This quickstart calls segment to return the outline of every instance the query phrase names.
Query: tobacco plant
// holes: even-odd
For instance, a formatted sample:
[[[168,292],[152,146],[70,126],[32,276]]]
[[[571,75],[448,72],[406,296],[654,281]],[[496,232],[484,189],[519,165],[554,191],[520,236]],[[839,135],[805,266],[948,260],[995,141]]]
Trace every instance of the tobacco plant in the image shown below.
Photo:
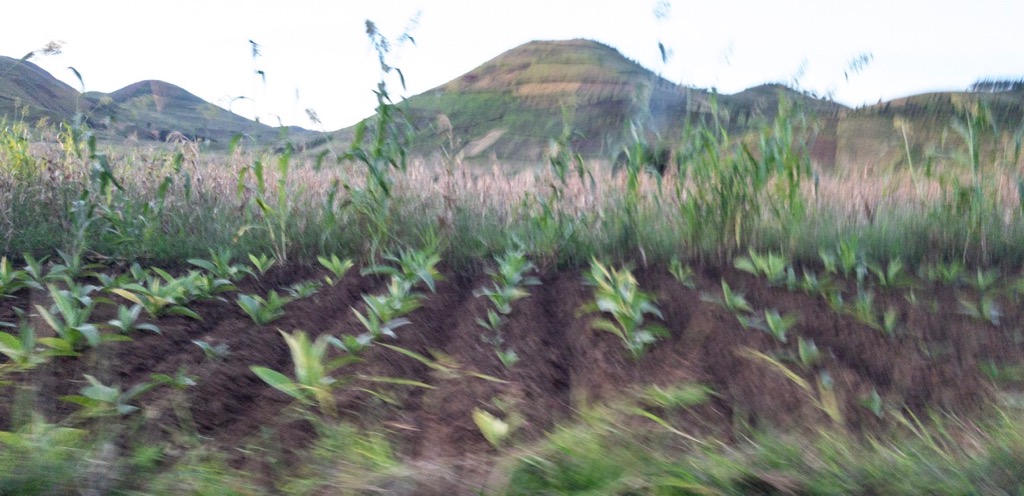
[[[422,296],[411,292],[410,286],[397,278],[391,278],[387,293],[380,295],[363,295],[366,311],[365,315],[354,308],[353,311],[360,322],[367,331],[369,340],[375,340],[383,336],[395,338],[394,330],[411,322],[404,316],[419,308]]]
[[[47,284],[48,291],[54,303],[49,309],[39,305],[35,305],[36,310],[42,318],[54,331],[58,337],[49,337],[39,338],[38,342],[51,348],[54,355],[63,355],[74,356],[87,347],[95,347],[104,341],[122,341],[130,339],[120,335],[102,334],[97,326],[89,322],[90,317],[96,305],[96,301],[89,295],[76,295],[74,291],[68,290],[62,290],[51,284]]]
[[[763,255],[756,252],[751,248],[746,256],[735,258],[734,266],[738,269],[760,277],[767,279],[770,285],[778,285],[784,283],[787,277],[788,261],[780,254],[769,252]]]
[[[697,283],[695,272],[689,265],[684,265],[677,257],[673,257],[670,262],[668,270],[671,275],[686,288],[691,289],[696,289]]]
[[[231,263],[233,256],[231,250],[226,248],[218,251],[209,250],[210,256],[210,260],[200,259],[188,259],[188,263],[205,270],[219,279],[224,279],[231,282],[237,282],[245,276],[253,274],[250,269],[242,265]]]
[[[357,361],[357,357],[347,354],[331,359],[327,356],[332,342],[337,339],[324,333],[311,342],[307,333],[301,330],[296,330],[289,334],[279,331],[288,345],[293,365],[294,380],[275,370],[260,366],[251,366],[250,369],[267,384],[297,400],[307,407],[317,406],[327,416],[335,416],[335,407],[333,389],[339,385],[339,378],[334,375],[338,369]]]
[[[84,374],[90,385],[81,389],[78,395],[63,396],[62,400],[79,405],[81,409],[76,414],[88,418],[115,417],[125,416],[138,411],[139,407],[131,404],[137,397],[153,388],[154,384],[147,382],[139,384],[126,391],[122,391],[119,387],[105,385],[92,375]]]
[[[330,286],[335,286],[354,265],[352,259],[340,259],[333,253],[330,257],[320,256],[317,257],[319,263],[330,271],[333,276],[325,276],[324,279]]]
[[[374,265],[363,270],[362,275],[373,274],[388,276],[404,281],[413,286],[417,280],[427,285],[431,292],[436,292],[436,281],[444,279],[435,266],[440,263],[441,258],[437,251],[437,245],[431,245],[419,250],[401,249],[398,256],[388,254],[384,256],[385,260],[390,261],[394,265]]]
[[[891,289],[907,285],[903,273],[903,264],[900,258],[895,258],[884,266],[880,263],[870,262],[867,265],[871,272],[876,276],[879,286],[886,289]]]
[[[977,302],[965,299],[959,299],[960,314],[966,315],[976,320],[989,323],[994,327],[999,327],[1003,314],[997,302],[991,296],[982,294]]]
[[[248,257],[254,269],[261,275],[265,275],[268,270],[275,264],[277,260],[271,256],[264,254],[256,255],[252,254],[248,254]]]
[[[118,315],[116,319],[112,319],[107,322],[107,325],[116,330],[122,334],[128,334],[134,331],[144,330],[156,333],[160,332],[159,328],[155,325],[147,323],[139,323],[138,319],[142,310],[141,306],[137,304],[130,307],[122,305],[118,305]]]
[[[257,295],[242,294],[238,296],[236,302],[242,309],[256,324],[263,325],[271,323],[284,315],[283,306],[293,300],[292,298],[280,296],[276,291],[271,290],[265,299]]]
[[[176,278],[161,269],[155,267],[151,269],[157,275],[149,275],[143,283],[133,283],[127,284],[120,288],[115,288],[110,291],[143,307],[150,316],[156,318],[166,315],[181,315],[200,320],[200,316],[186,306],[196,293],[195,280],[199,273],[192,273],[188,276]]]
[[[15,270],[5,255],[0,260],[0,298],[6,298],[13,297],[14,293],[29,287],[42,288],[39,284],[31,279],[27,272],[23,270]]]
[[[309,297],[317,293],[322,286],[321,282],[314,280],[304,281],[297,282],[286,288],[286,290],[294,299],[300,299]]]
[[[738,316],[743,313],[752,313],[753,309],[747,301],[743,294],[734,292],[729,284],[722,278],[721,284],[723,295],[721,298],[705,293],[701,295],[701,300],[707,302],[719,305],[725,308],[733,314]]]
[[[493,346],[499,359],[506,368],[510,368],[520,359],[514,350],[505,348],[501,328],[503,321],[502,315],[511,314],[513,302],[529,296],[529,292],[525,290],[524,286],[537,285],[541,282],[535,277],[525,275],[536,268],[526,257],[524,251],[519,249],[494,258],[499,267],[497,271],[488,269],[487,273],[492,277],[493,287],[479,288],[473,292],[474,296],[487,298],[493,308],[487,309],[487,319],[476,318],[476,323],[488,331],[481,336],[483,341]]]
[[[592,328],[609,332],[619,337],[635,359],[639,358],[659,337],[668,336],[668,331],[661,325],[645,323],[646,316],[651,315],[663,320],[662,315],[653,296],[640,290],[636,280],[632,273],[627,269],[618,270],[606,267],[594,259],[586,276],[587,283],[594,287],[594,301],[586,304],[581,308],[581,313],[611,313],[612,320],[600,317],[593,318],[589,323]]]
[[[29,370],[46,362],[46,355],[37,348],[36,343],[37,342],[34,329],[29,325],[22,323],[17,330],[17,335],[4,332],[0,332],[0,355],[6,356],[6,363],[0,363],[0,385],[4,385],[4,377],[7,372],[19,372]]]

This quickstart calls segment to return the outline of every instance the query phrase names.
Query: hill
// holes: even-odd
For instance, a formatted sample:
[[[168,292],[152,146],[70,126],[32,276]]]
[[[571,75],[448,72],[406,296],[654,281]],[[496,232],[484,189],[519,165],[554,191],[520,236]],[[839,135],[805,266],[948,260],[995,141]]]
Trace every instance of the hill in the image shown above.
[[[160,81],[148,80],[135,83],[108,94],[89,92],[85,96],[92,106],[90,122],[119,136],[136,136],[142,139],[165,140],[172,132],[180,133],[191,139],[197,139],[217,143],[226,143],[239,132],[262,142],[277,140],[281,130],[242,117],[210,103],[175,85]],[[289,130],[290,134],[301,133],[305,130]]]
[[[92,92],[82,93],[55,78],[46,71],[29,61],[0,56],[0,119],[17,120],[33,123],[43,119],[53,122],[71,122],[80,113],[101,138],[110,139],[134,138],[144,140],[162,141],[175,132],[190,138],[223,145],[235,135],[241,133],[263,143],[274,142],[281,137],[281,129],[250,120],[214,105],[173,84],[153,80],[137,82],[111,93]],[[291,126],[287,131],[290,136],[308,136],[313,132]]]
[[[986,109],[982,131],[989,132],[992,128],[1012,139],[1013,134],[1024,129],[1024,91],[963,91],[959,92],[936,92],[905,97],[846,112],[838,123],[836,131],[837,148],[834,163],[838,169],[892,168],[904,166],[911,162],[922,165],[926,160],[947,158],[955,155],[965,144],[958,127],[962,127],[981,106]],[[994,157],[1001,152],[992,141],[982,140],[982,156]]]
[[[613,48],[595,41],[578,39],[558,41],[533,41],[512,49],[447,83],[406,100],[402,106],[417,128],[413,141],[413,151],[423,154],[435,153],[448,143],[446,138],[436,124],[442,115],[464,157],[491,157],[505,161],[536,161],[542,158],[551,140],[560,136],[567,120],[576,134],[573,148],[588,157],[609,157],[632,139],[630,123],[638,123],[647,140],[672,140],[688,121],[709,119],[713,96],[719,107],[734,115],[733,125],[742,127],[775,114],[780,91],[791,101],[810,102],[816,111],[835,116],[843,106],[813,98],[777,85],[766,85],[732,96],[677,85],[625,57]],[[333,134],[340,142],[351,138],[351,128]]]
[[[31,122],[44,118],[53,121],[62,121],[75,114],[82,104],[79,92],[70,86],[56,79],[46,71],[29,61],[0,56],[0,119],[13,120],[20,119]]]

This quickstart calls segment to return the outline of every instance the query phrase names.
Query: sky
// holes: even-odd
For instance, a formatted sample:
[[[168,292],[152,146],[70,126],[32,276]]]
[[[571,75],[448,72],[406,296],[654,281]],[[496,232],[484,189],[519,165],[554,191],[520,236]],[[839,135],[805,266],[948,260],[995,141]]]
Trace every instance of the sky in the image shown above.
[[[392,73],[386,80],[392,97],[412,96],[452,80],[494,57],[527,41],[584,38],[606,43],[672,82],[731,94],[765,82],[782,82],[855,106],[936,90],[962,90],[980,78],[1024,78],[1024,0],[720,0],[514,0],[245,1],[177,0],[170,2],[127,0],[49,0],[45,2],[5,2],[0,26],[0,55],[18,58],[53,41],[63,42],[61,54],[32,57],[32,61],[78,90],[111,92],[138,81],[152,79],[173,83],[208,101],[263,123],[293,125],[319,130],[344,128],[373,113],[377,83],[384,77],[364,25],[370,19],[394,43],[386,61],[403,72],[406,88]],[[407,32],[416,43],[396,43]],[[662,59],[659,43],[668,49],[667,61]],[[307,108],[315,112],[319,122],[311,121]],[[253,41],[259,46],[259,56],[253,56]],[[82,76],[81,84],[69,66]]]

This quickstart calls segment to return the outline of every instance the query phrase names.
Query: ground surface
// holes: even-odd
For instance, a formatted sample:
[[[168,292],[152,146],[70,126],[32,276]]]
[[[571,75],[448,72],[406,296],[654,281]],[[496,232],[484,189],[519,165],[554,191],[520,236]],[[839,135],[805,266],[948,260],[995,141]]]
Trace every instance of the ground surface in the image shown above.
[[[814,340],[823,353],[822,367],[832,376],[849,428],[856,431],[875,427],[878,419],[861,403],[875,388],[886,403],[923,411],[934,407],[956,412],[976,411],[994,397],[992,382],[981,372],[980,364],[1024,362],[1023,316],[1008,296],[999,298],[1005,314],[998,327],[960,313],[958,298],[976,298],[976,289],[936,287],[922,281],[916,289],[876,290],[876,308],[897,308],[901,325],[894,338],[859,323],[852,316],[835,313],[820,296],[791,292],[739,271],[697,271],[698,289],[687,289],[660,267],[635,271],[641,287],[656,296],[670,334],[639,360],[632,359],[615,335],[590,329],[578,310],[593,294],[578,271],[544,274],[541,285],[529,288],[533,296],[516,302],[503,330],[508,344],[522,359],[509,371],[502,366],[474,320],[486,312],[486,300],[473,296],[473,290],[488,283],[488,277],[466,278],[451,273],[410,317],[411,324],[398,329],[394,344],[425,355],[441,357],[463,374],[442,374],[396,351],[373,346],[351,373],[418,380],[435,388],[373,386],[397,400],[393,406],[360,392],[338,393],[341,414],[359,424],[390,430],[398,455],[406,461],[449,467],[451,480],[484,478],[481,460],[493,452],[470,418],[474,407],[505,416],[493,400],[509,405],[524,421],[515,435],[520,442],[537,438],[588,405],[612,400],[642,385],[704,384],[717,393],[710,402],[682,412],[660,412],[677,428],[690,434],[730,440],[738,426],[798,428],[827,420],[796,384],[764,363],[738,354],[744,346],[781,357],[795,355],[797,336]],[[355,333],[360,327],[350,307],[361,308],[361,295],[381,292],[386,282],[376,277],[349,275],[335,287],[325,286],[314,296],[287,304],[285,317],[266,326],[255,325],[231,299],[193,304],[202,321],[172,316],[158,321],[162,334],[137,333],[133,342],[106,345],[94,364],[86,357],[56,359],[33,376],[41,392],[36,406],[54,421],[71,413],[74,406],[56,399],[83,387],[83,374],[103,370],[112,383],[127,387],[149,379],[151,373],[173,374],[183,366],[198,382],[186,392],[198,433],[232,452],[236,465],[258,463],[234,448],[254,443],[270,428],[283,447],[300,447],[312,439],[312,429],[289,413],[290,398],[264,384],[248,367],[260,364],[292,375],[288,349],[277,330],[304,329],[313,335]],[[701,293],[720,295],[723,277],[758,310],[771,308],[800,315],[785,345],[763,331],[744,329],[726,309],[701,299]],[[242,291],[260,294],[298,281],[323,278],[321,269],[300,266],[274,270],[261,280],[248,279],[239,284]],[[168,394],[150,394],[140,401],[153,418],[152,436],[175,423]],[[12,307],[40,303],[41,297],[24,294],[0,304],[0,319],[13,319]],[[193,340],[229,345],[230,353],[220,361],[207,359]],[[481,380],[464,372],[492,375],[508,383]],[[813,381],[814,375],[787,361],[806,380]],[[0,410],[0,430],[8,425],[7,413]]]

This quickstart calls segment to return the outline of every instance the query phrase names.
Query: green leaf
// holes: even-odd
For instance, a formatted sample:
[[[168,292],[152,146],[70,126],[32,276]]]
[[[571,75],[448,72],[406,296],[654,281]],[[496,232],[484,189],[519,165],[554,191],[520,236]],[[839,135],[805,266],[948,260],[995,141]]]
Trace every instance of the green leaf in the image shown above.
[[[250,366],[250,369],[262,380],[272,387],[288,395],[301,401],[307,401],[306,395],[302,394],[302,390],[300,386],[292,381],[286,376],[276,371],[266,367],[256,366]]]
[[[474,421],[481,433],[490,444],[495,447],[499,447],[508,436],[511,431],[510,425],[486,411],[475,407],[472,413],[472,417]]]

